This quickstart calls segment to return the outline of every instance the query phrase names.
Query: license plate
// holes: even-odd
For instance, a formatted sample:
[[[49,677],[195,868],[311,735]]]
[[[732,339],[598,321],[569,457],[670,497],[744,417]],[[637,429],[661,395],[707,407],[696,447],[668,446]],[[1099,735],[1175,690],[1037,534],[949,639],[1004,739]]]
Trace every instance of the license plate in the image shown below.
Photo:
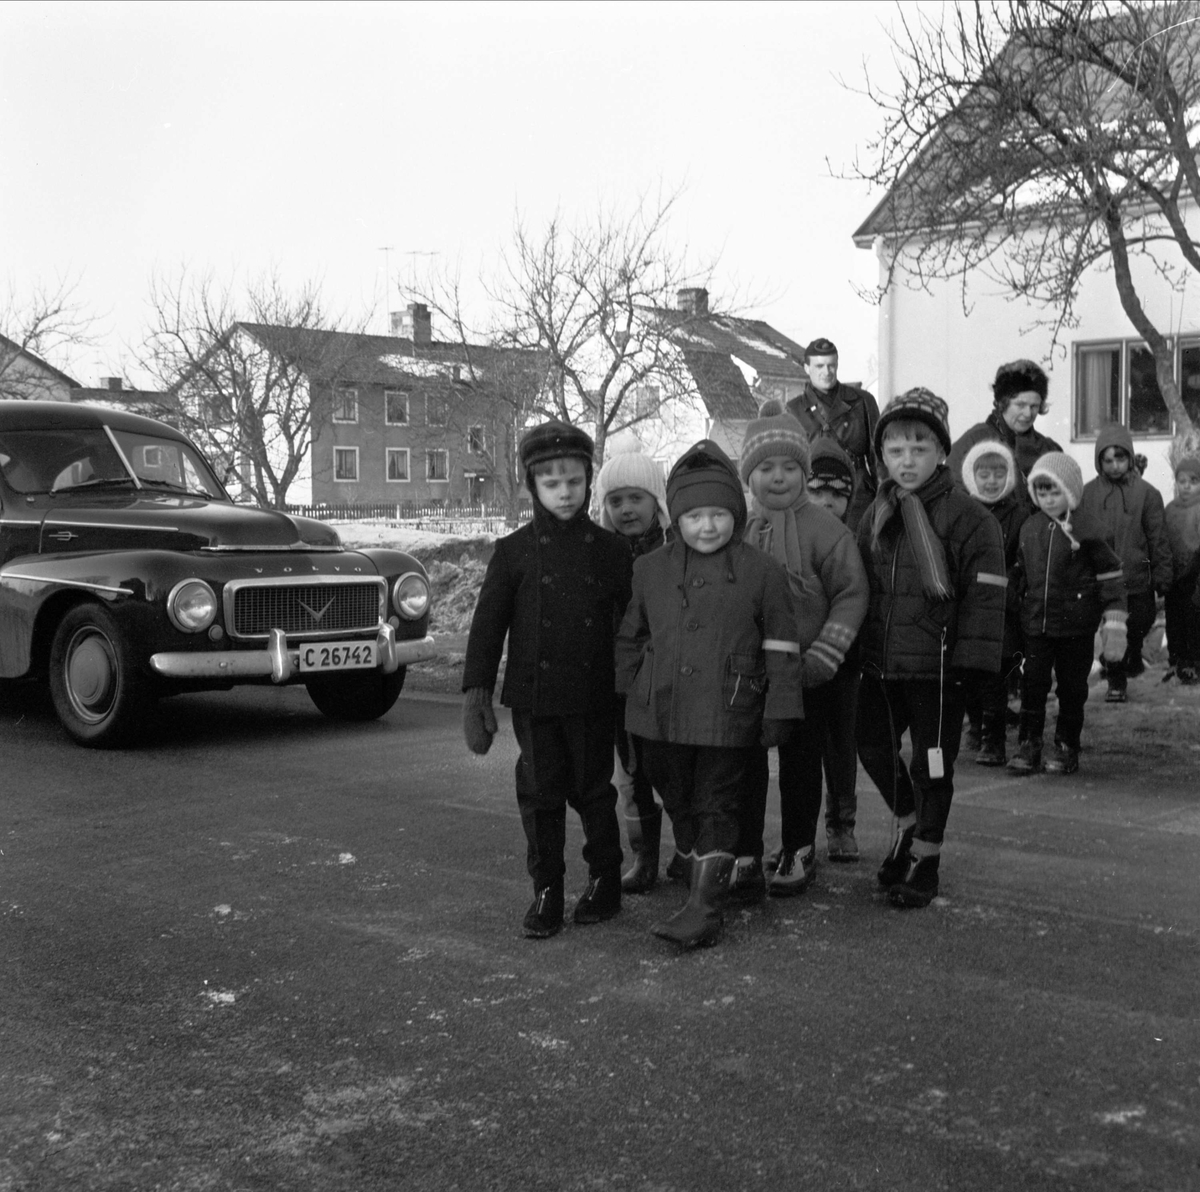
[[[376,668],[377,664],[376,642],[372,641],[362,642],[307,643],[299,647],[299,669],[303,672],[333,671]]]

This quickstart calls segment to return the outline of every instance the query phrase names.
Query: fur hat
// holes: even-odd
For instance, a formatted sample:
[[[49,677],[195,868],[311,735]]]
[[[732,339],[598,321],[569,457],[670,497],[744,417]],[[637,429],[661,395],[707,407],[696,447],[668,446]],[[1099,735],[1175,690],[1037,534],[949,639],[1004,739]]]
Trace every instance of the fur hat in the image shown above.
[[[1044,414],[1049,382],[1046,372],[1035,362],[1027,359],[1021,359],[1001,365],[998,369],[992,387],[995,406],[1001,409],[1005,408],[1011,399],[1021,393],[1036,392],[1043,403],[1040,412]]]
[[[1178,476],[1181,472],[1191,475],[1200,481],[1200,430],[1194,429],[1178,436],[1173,440],[1169,449],[1168,457],[1174,475]]]
[[[1040,457],[1031,468],[1027,483],[1029,493],[1036,507],[1037,500],[1034,490],[1034,483],[1040,476],[1053,481],[1067,496],[1068,510],[1073,511],[1079,507],[1083,491],[1083,478],[1080,466],[1072,457],[1062,452],[1050,452]]]
[[[734,466],[722,449],[712,440],[701,440],[688,449],[673,466],[666,485],[668,511],[672,524],[676,524],[682,514],[696,508],[710,506],[725,508],[733,513],[737,532],[745,526],[747,514],[745,495]]]
[[[962,470],[962,483],[967,492],[973,497],[987,504],[994,504],[1013,492],[1017,483],[1017,467],[1013,453],[1007,445],[999,440],[983,439],[972,446],[963,459]],[[986,498],[981,495],[974,473],[976,465],[987,456],[996,456],[1004,461],[1007,471],[1005,484],[1000,494],[993,498]]]
[[[610,439],[611,454],[598,473],[595,488],[600,524],[607,529],[614,529],[605,501],[606,494],[618,489],[633,488],[642,490],[654,497],[658,508],[658,522],[665,529],[670,523],[666,500],[666,490],[662,468],[659,463],[645,454],[641,443],[633,432],[627,431]]]
[[[810,470],[808,485],[809,491],[829,489],[850,499],[853,495],[855,484],[855,474],[853,464],[849,456],[834,439],[823,435],[811,445]]]
[[[527,474],[533,465],[557,458],[575,458],[583,460],[587,466],[590,480],[594,457],[594,443],[590,436],[580,428],[553,418],[527,431],[520,441],[519,448],[520,461]]]
[[[903,420],[921,422],[934,431],[946,455],[951,451],[951,440],[948,424],[948,407],[946,402],[926,388],[915,387],[889,401],[881,413],[875,429],[875,448],[877,456],[883,457],[883,432],[890,423]]]
[[[807,435],[801,424],[778,401],[768,400],[760,409],[758,418],[750,422],[745,433],[739,467],[741,479],[746,484],[754,469],[767,458],[779,455],[799,462],[807,477],[810,464],[810,449]]]

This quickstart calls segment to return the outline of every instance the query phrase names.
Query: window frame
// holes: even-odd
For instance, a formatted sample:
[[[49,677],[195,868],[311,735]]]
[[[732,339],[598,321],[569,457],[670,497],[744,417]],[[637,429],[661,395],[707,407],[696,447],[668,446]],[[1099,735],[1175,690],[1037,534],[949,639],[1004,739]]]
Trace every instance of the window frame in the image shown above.
[[[1149,350],[1147,342],[1137,337],[1115,337],[1111,336],[1092,340],[1073,341],[1072,346],[1071,431],[1072,441],[1090,442],[1096,439],[1100,428],[1088,431],[1080,430],[1082,367],[1082,357],[1086,352],[1117,351],[1119,355],[1118,412],[1117,423],[1127,428],[1135,438],[1153,440],[1170,440],[1177,431],[1167,408],[1169,427],[1164,431],[1135,430],[1130,426],[1132,354],[1137,349]],[[1200,332],[1168,337],[1173,353],[1173,369],[1177,385],[1182,381],[1182,351],[1186,348],[1200,348]]]
[[[411,450],[407,447],[386,447],[385,452],[385,482],[390,483],[412,483],[411,466]],[[405,458],[405,477],[392,477],[389,460],[394,453],[398,455],[402,453]]]
[[[351,386],[341,386],[334,389],[334,397],[332,421],[337,424],[349,425],[358,424],[358,412],[359,408],[357,387]],[[344,408],[343,404],[347,394],[353,403],[353,417],[345,417],[339,411]]]
[[[449,483],[449,451],[445,448],[426,448],[426,481],[430,483]],[[432,475],[431,463],[434,455],[443,457],[445,462],[444,469],[446,475],[439,477]]]
[[[486,442],[486,428],[484,424],[475,424],[467,427],[466,442],[466,448],[469,454],[479,456],[486,455],[487,451]]]
[[[411,407],[411,397],[410,390],[394,388],[384,388],[384,420],[386,426],[406,426],[410,425]],[[393,396],[403,397],[404,406],[404,419],[399,421],[391,419],[390,413],[389,398]]]
[[[449,401],[433,393],[426,393],[426,426],[444,429],[449,425],[450,417]],[[442,421],[434,421],[432,413],[436,407],[442,414]]]
[[[355,446],[335,445],[333,449],[333,459],[334,483],[359,483],[361,475],[359,456],[359,447]],[[350,478],[339,475],[338,461],[340,453],[351,453],[354,463],[354,476]]]

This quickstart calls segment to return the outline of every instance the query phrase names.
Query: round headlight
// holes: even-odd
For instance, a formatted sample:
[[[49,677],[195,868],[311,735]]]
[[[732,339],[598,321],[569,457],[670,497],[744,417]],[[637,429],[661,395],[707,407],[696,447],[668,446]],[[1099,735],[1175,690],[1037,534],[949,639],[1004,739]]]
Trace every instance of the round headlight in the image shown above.
[[[429,606],[429,588],[427,580],[419,574],[409,572],[396,580],[392,590],[393,605],[398,614],[408,620],[416,620],[425,615]]]
[[[217,600],[212,588],[201,580],[190,579],[181,582],[172,589],[167,602],[168,615],[175,626],[186,633],[202,632],[214,621],[217,611]]]

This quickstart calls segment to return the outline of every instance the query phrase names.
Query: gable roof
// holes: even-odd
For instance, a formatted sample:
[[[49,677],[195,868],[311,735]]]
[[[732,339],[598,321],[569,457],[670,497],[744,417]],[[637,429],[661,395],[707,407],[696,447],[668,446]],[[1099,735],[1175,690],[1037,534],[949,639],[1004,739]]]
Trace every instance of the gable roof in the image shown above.
[[[39,368],[71,388],[81,388],[81,383],[55,367],[27,348],[0,333],[0,354],[23,356],[31,361]]]

